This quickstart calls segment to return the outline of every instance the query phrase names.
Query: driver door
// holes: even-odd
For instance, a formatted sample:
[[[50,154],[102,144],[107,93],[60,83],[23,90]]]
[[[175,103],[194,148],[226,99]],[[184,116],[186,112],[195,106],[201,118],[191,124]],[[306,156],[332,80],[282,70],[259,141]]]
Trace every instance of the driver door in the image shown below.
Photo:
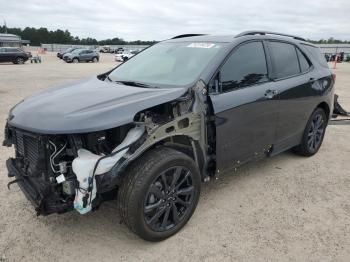
[[[254,158],[262,157],[266,154],[274,142],[277,123],[278,109],[278,105],[277,92],[273,90],[273,83],[269,81],[268,72],[268,68],[266,59],[264,46],[261,41],[254,41],[241,44],[241,45],[235,48],[221,68],[215,82],[216,84],[210,95],[214,110],[215,115],[216,133],[216,145],[217,169],[224,169],[234,167]]]

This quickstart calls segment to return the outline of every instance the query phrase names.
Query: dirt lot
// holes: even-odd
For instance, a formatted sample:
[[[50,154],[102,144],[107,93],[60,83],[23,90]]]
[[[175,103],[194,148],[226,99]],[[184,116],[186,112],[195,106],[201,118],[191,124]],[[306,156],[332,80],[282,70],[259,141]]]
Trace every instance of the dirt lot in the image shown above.
[[[45,217],[37,217],[32,207],[15,184],[9,192],[5,186],[9,182],[4,161],[13,153],[13,149],[0,147],[0,261],[183,261],[350,261],[350,126],[329,126],[322,148],[316,156],[309,158],[300,157],[287,152],[275,157],[246,165],[233,174],[223,174],[217,180],[204,184],[199,204],[193,217],[184,229],[172,238],[160,243],[149,243],[141,240],[127,230],[125,226],[120,224],[115,202],[106,203],[96,212],[86,215],[81,215],[76,212]],[[52,54],[43,55],[43,63],[22,65],[0,64],[0,129],[4,127],[8,111],[12,106],[25,97],[56,83],[73,80],[103,72],[115,66],[112,55],[102,55],[100,63],[67,64],[59,60]],[[350,109],[350,63],[338,64],[336,89],[345,108]],[[0,142],[4,131],[0,130]]]

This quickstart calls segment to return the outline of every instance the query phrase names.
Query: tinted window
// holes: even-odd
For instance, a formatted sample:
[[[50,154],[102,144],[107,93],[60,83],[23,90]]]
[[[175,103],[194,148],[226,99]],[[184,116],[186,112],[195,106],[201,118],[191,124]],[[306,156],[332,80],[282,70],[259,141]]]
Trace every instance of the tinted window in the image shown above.
[[[0,48],[0,53],[5,52],[5,49],[4,48]]]
[[[251,85],[268,80],[267,79],[267,69],[264,49],[262,42],[252,42],[243,45],[233,52],[227,61],[226,61],[221,70],[221,78],[222,90],[223,92],[232,90],[233,89]]]
[[[319,48],[314,46],[306,45],[305,44],[303,45],[306,49],[317,62],[321,65],[328,68],[328,66],[327,62],[325,58],[321,53]]]
[[[311,65],[308,60],[302,52],[297,48],[297,52],[299,60],[301,71],[302,72],[307,72]]]
[[[8,48],[7,47],[6,52],[20,52],[18,49],[14,48]]]
[[[295,46],[291,44],[279,42],[270,42],[270,44],[272,55],[273,65],[274,63],[275,74],[274,78],[282,78],[292,76],[300,73],[300,71],[298,59]]]

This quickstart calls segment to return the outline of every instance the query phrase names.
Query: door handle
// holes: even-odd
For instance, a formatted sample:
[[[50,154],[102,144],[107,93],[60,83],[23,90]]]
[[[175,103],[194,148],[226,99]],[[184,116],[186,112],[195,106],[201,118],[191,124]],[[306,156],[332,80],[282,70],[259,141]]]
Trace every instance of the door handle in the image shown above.
[[[268,89],[268,91],[267,89],[264,95],[266,98],[270,99],[274,97],[274,96],[278,94],[278,90],[272,90]]]

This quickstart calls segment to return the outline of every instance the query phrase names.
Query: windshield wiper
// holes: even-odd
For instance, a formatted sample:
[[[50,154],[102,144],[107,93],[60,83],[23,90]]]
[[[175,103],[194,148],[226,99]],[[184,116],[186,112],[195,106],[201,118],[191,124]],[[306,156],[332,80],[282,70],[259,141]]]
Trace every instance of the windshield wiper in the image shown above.
[[[115,83],[119,83],[120,84],[132,86],[146,88],[156,88],[156,86],[149,85],[147,84],[134,81],[115,81]]]

